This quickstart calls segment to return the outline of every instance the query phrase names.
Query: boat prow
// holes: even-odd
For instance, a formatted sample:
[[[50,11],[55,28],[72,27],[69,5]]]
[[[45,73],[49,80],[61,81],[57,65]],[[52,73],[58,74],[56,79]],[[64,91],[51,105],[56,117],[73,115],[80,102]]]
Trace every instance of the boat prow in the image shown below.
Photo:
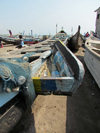
[[[80,26],[78,26],[78,30],[74,35],[69,38],[68,39],[65,44],[66,44],[67,47],[72,51],[78,50],[81,45],[82,47],[83,42],[83,39],[81,34],[80,33]]]

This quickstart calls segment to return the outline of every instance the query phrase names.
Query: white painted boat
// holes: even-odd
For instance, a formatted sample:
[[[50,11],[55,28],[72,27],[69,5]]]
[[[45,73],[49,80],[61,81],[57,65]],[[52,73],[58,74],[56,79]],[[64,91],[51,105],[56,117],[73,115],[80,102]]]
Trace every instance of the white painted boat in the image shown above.
[[[100,89],[100,40],[99,39],[91,38],[91,37],[87,39],[85,45],[86,49],[85,53],[84,60],[86,64],[86,65],[88,68],[90,72],[94,78],[96,82]]]

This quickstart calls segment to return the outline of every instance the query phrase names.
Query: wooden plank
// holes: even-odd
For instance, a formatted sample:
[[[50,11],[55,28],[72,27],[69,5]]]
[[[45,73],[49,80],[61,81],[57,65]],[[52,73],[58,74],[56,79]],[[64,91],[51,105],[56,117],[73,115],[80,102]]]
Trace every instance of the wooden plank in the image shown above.
[[[42,48],[32,49],[22,50],[21,53],[32,52],[42,52],[52,49],[50,48],[46,47],[48,48]]]
[[[20,49],[9,52],[9,54],[17,54],[15,55],[19,54],[23,54],[29,52],[39,52],[37,53],[42,52],[52,49],[50,48],[52,47],[41,47],[37,48],[33,47],[30,46],[30,47]]]
[[[20,58],[24,55],[21,54],[15,55],[10,54],[6,54],[4,55],[0,55],[0,58]]]
[[[21,53],[22,51],[22,53],[26,52],[40,52],[38,51],[42,52],[48,50],[50,50],[51,47],[50,46],[54,44],[48,43],[49,39],[47,42],[47,40],[30,46],[27,46],[23,48],[12,51],[9,52],[9,54],[15,54],[13,55],[17,54],[16,55]],[[41,49],[46,49],[44,50],[39,50]],[[24,51],[25,52],[23,52],[23,51]]]

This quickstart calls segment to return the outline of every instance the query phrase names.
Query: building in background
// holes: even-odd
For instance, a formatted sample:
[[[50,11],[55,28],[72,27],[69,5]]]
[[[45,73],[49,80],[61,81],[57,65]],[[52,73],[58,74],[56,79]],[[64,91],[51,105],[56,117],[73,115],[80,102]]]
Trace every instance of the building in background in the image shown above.
[[[94,11],[97,12],[96,21],[96,26],[95,33],[97,34],[97,38],[98,36],[100,39],[100,7],[96,10]]]

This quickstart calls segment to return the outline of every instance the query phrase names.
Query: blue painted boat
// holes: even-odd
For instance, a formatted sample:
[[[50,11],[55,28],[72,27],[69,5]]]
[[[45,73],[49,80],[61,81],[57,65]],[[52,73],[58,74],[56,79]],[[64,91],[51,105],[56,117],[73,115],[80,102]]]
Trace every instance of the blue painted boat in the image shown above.
[[[84,75],[84,69],[82,64],[72,52],[60,41],[56,41],[58,42],[55,42],[53,47],[51,51],[47,51],[43,53],[44,54],[40,56],[40,58],[32,63],[31,64],[32,71],[31,76],[32,77],[35,90],[36,94],[48,94],[65,95],[72,95],[75,91],[80,85],[83,79]]]

